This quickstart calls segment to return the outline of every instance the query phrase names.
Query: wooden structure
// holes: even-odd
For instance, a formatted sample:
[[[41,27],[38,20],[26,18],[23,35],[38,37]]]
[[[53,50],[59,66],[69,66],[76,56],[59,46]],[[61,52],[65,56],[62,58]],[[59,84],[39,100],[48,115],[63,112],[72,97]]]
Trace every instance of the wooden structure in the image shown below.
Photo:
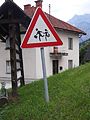
[[[7,91],[5,87],[5,83],[3,82],[1,83],[2,85],[0,92],[0,106],[2,106],[7,103],[8,103],[8,95]]]
[[[12,95],[15,96],[17,95],[17,89],[18,85],[17,84],[18,80],[20,80],[20,84],[22,87],[25,83],[24,82],[24,75],[23,66],[22,49],[20,47],[21,43],[21,39],[20,35],[23,33],[21,29],[21,26],[23,26],[26,30],[29,24],[31,19],[24,13],[22,9],[17,6],[13,1],[14,0],[5,0],[5,2],[1,5],[0,10],[0,38],[2,41],[3,42],[10,43],[10,47],[6,48],[10,50],[10,54],[11,70],[11,74],[12,90]]]

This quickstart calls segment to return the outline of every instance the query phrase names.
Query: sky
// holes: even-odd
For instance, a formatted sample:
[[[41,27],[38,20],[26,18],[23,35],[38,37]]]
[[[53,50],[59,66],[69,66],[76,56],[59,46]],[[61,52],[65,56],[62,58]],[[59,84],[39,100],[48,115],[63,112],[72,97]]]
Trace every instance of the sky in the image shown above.
[[[73,17],[75,15],[77,15],[90,14],[90,0],[43,0],[43,11],[44,11],[48,13],[49,13],[49,4],[51,5],[51,9],[50,12],[51,10],[51,15],[52,15],[62,20],[67,21]],[[34,1],[36,0],[12,0],[17,4],[23,9],[24,9],[23,5],[30,4],[33,6],[35,6],[35,2]],[[6,0],[0,0],[0,6],[4,1]]]

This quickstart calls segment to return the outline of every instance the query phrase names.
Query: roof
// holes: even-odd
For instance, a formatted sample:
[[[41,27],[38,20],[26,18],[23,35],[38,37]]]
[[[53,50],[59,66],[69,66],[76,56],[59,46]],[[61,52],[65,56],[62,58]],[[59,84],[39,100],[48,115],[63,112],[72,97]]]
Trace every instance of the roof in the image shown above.
[[[47,17],[49,18],[51,22],[55,29],[56,28],[66,30],[79,33],[80,34],[84,34],[85,35],[87,34],[83,31],[75,27],[68,23],[58,19],[53,16],[50,15],[46,13]]]
[[[4,35],[8,34],[8,27],[9,23],[6,22],[8,21],[13,22],[10,20],[9,19],[8,17],[9,11],[13,11],[13,15],[14,13],[13,18],[14,20],[18,20],[18,22],[24,26],[26,28],[27,28],[29,23],[30,23],[31,20],[29,16],[27,16],[21,8],[12,1],[10,0],[8,0],[4,2],[0,7],[0,34],[2,34],[2,36],[6,36]]]
[[[87,34],[83,31],[75,27],[68,23],[58,19],[59,18],[53,17],[55,16],[49,15],[49,14],[45,12],[46,15],[52,24],[54,28],[58,28],[57,29],[70,31],[80,34],[86,35]],[[36,9],[37,8],[33,6],[28,9],[24,10],[27,15],[32,18]],[[27,6],[28,6],[28,5],[27,4]]]

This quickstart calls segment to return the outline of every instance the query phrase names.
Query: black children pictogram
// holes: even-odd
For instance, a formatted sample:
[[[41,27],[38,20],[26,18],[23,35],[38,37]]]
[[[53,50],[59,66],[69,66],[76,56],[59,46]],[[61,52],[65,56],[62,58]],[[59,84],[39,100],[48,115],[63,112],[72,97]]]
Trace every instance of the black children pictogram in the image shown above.
[[[41,37],[44,37],[43,32],[39,30],[38,29],[37,27],[36,30],[37,32],[35,36],[34,34],[34,38],[37,38],[35,39],[39,38],[39,41],[41,41]]]
[[[37,32],[34,36],[34,38],[39,39],[40,42],[41,40],[41,39],[43,36],[46,42],[47,40],[47,38],[51,36],[50,35],[47,29],[46,28],[44,32],[39,30],[37,29],[39,28],[36,28],[36,32]]]
[[[44,33],[45,35],[45,39],[47,42],[47,37],[50,37],[50,34],[49,34],[47,29],[46,28]]]

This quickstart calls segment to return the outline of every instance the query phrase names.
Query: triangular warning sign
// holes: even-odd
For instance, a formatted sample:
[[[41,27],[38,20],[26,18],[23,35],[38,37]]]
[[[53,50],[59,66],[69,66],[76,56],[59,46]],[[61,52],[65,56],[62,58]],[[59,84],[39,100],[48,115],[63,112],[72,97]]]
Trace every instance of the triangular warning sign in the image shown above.
[[[55,30],[48,19],[45,14],[40,7],[38,7],[32,20],[28,28],[23,41],[21,45],[21,48],[27,48],[40,47],[53,46],[62,45],[62,42]]]

